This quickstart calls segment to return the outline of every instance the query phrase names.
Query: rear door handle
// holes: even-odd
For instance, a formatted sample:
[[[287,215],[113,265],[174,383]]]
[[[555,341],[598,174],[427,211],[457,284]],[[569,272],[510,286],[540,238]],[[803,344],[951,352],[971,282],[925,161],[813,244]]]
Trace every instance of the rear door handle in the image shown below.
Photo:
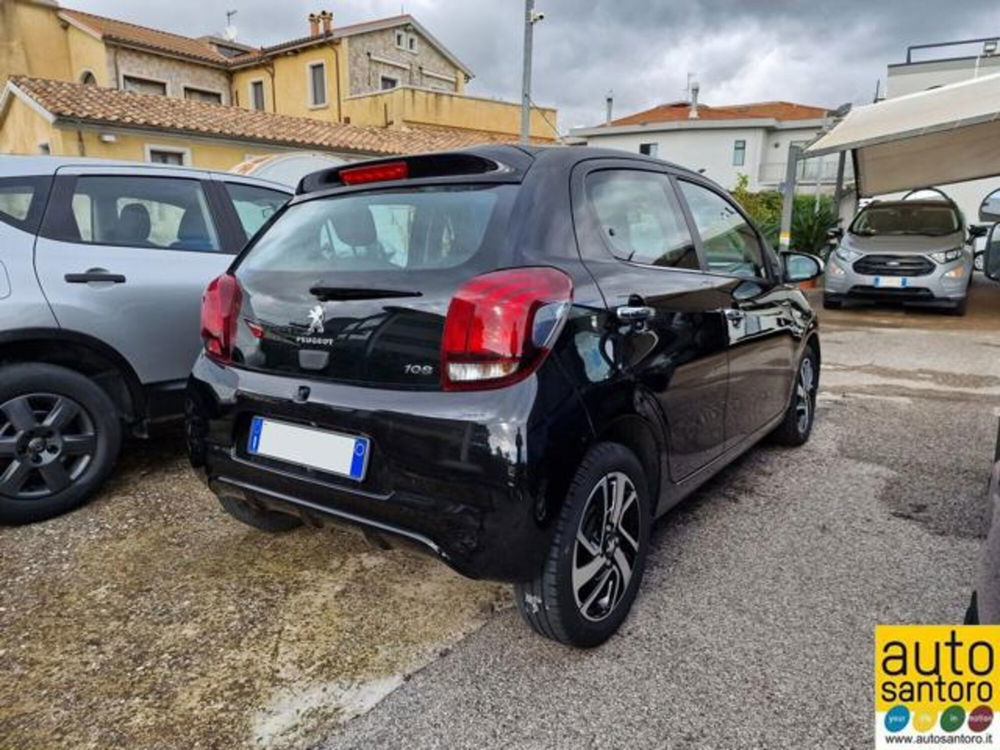
[[[126,277],[121,274],[88,271],[84,273],[71,273],[65,274],[64,279],[67,283],[109,282],[118,284],[126,282]]]

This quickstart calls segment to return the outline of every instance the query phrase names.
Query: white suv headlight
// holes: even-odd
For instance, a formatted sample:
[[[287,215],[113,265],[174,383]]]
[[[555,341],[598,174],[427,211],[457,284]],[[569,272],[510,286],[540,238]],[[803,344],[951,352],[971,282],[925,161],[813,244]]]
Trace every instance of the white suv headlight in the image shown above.
[[[850,263],[859,259],[863,256],[863,254],[850,248],[840,245],[837,249],[835,254],[838,258],[847,263]]]
[[[952,262],[961,258],[963,254],[962,248],[955,248],[949,250],[930,253],[929,256],[935,261],[940,264]]]

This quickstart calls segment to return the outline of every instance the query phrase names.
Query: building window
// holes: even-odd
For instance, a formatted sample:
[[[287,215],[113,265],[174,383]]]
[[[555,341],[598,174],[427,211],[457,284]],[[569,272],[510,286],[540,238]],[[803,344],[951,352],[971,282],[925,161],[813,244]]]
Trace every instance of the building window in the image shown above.
[[[184,149],[174,149],[165,147],[147,146],[147,161],[153,163],[164,164],[178,166],[184,166],[188,160],[188,152]]]
[[[264,81],[260,80],[250,82],[250,102],[253,109],[259,111],[265,111]]]
[[[311,63],[308,67],[310,95],[310,105],[313,107],[321,107],[327,105],[325,65],[322,61],[317,63]]]
[[[51,154],[51,148],[49,142],[43,142],[38,144],[38,153],[41,155],[46,155],[46,156]]]
[[[388,76],[382,75],[380,81],[380,88],[383,90],[389,90],[394,88],[399,85],[398,79]]]
[[[184,86],[184,98],[191,100],[218,104],[222,104],[222,94],[218,92]]]
[[[653,157],[657,157],[658,153],[658,143],[641,143],[639,146],[639,154],[645,155]]]
[[[400,49],[406,49],[406,34],[401,30],[397,30],[395,33],[395,46]]]
[[[410,52],[415,53],[418,51],[418,41],[416,35],[410,34],[407,39],[407,47]]]
[[[84,70],[80,76],[80,83],[84,85],[89,85],[96,86],[97,82],[96,78],[93,72],[89,70]]]
[[[146,94],[167,95],[167,86],[165,82],[126,75],[122,77],[122,88],[126,91]]]
[[[734,166],[744,166],[746,154],[746,140],[739,139],[734,141],[732,164]]]

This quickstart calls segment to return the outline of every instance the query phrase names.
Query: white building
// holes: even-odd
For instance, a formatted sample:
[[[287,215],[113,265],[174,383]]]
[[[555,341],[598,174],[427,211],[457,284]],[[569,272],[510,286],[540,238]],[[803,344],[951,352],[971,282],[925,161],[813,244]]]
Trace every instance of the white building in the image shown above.
[[[905,62],[888,65],[886,93],[887,98],[894,98],[985,75],[1000,73],[1000,51],[997,37],[917,45],[908,48]],[[991,194],[1000,189],[1000,178],[990,178],[937,187],[957,203],[969,223],[979,223],[979,207]]]
[[[721,106],[699,104],[696,97],[693,102],[668,103],[594,127],[575,129],[570,134],[591,146],[612,148],[648,154],[703,173],[728,189],[734,188],[740,175],[747,175],[750,190],[773,190],[778,188],[785,175],[789,146],[794,143],[804,146],[829,124],[829,111],[823,108],[779,101]],[[835,182],[838,159],[834,156],[800,162],[798,179],[800,190],[816,186],[825,191],[831,190]]]

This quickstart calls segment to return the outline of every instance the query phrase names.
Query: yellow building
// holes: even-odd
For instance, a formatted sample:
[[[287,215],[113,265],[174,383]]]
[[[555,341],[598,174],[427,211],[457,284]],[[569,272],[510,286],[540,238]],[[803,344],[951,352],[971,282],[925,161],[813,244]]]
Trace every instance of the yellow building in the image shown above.
[[[351,155],[389,153],[516,140],[521,110],[518,104],[466,95],[465,88],[473,73],[409,14],[338,28],[327,10],[309,15],[304,37],[268,47],[252,47],[228,36],[192,38],[61,7],[53,0],[0,0],[0,81],[10,79],[0,99],[0,153],[52,153],[170,162],[225,169],[254,156],[302,147]],[[532,111],[531,129],[533,141],[554,142],[556,110],[537,108]]]

